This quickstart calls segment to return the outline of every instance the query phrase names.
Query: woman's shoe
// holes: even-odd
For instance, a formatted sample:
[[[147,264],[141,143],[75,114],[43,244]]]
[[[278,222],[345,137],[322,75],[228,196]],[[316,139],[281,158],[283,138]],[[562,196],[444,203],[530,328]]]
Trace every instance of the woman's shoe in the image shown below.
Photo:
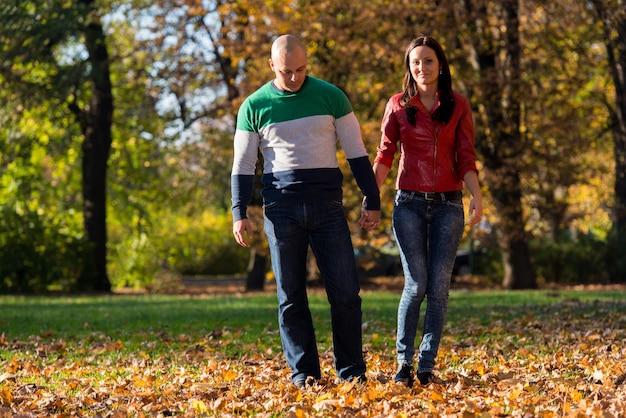
[[[424,386],[431,382],[433,378],[433,376],[432,372],[418,372],[418,381],[419,379],[421,385]]]
[[[404,363],[399,366],[399,367],[394,379],[395,383],[402,383],[408,387],[412,386],[414,381],[413,374],[413,370],[412,365]]]

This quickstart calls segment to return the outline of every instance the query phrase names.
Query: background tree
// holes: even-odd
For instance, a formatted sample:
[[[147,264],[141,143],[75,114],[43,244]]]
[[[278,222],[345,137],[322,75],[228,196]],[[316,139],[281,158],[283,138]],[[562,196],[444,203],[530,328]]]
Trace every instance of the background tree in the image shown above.
[[[59,97],[74,114],[80,126],[83,137],[82,150],[82,190],[85,237],[92,250],[93,270],[85,270],[77,284],[80,290],[111,291],[106,268],[106,177],[111,138],[113,102],[109,72],[109,61],[105,37],[100,19],[100,14],[93,0],[78,0],[74,2],[52,1],[24,1],[10,0],[2,3],[1,10],[3,21],[0,37],[3,43],[1,72],[6,85],[27,104],[43,97]]]
[[[611,170],[598,154],[612,152],[602,125],[609,115],[603,107],[604,99],[605,70],[603,65],[581,66],[581,62],[602,62],[606,59],[599,47],[592,42],[580,42],[579,39],[598,39],[598,29],[583,6],[575,3],[565,4],[559,2],[538,5],[534,2],[525,2],[522,12],[523,42],[525,53],[522,58],[522,65],[525,70],[522,78],[523,88],[523,132],[531,151],[525,154],[524,183],[525,207],[529,208],[529,222],[533,224],[532,235],[555,241],[571,235],[572,226],[584,222],[585,211],[581,211],[579,204],[594,205],[593,200],[600,201],[610,198],[596,198],[579,202],[585,195],[577,196],[577,189],[591,186],[600,179],[607,178]],[[595,211],[603,211],[602,207],[597,207]],[[578,227],[584,232],[586,228]]]
[[[601,26],[603,34],[602,40],[606,49],[609,71],[614,87],[614,97],[612,105],[610,97],[606,97],[606,105],[610,113],[609,125],[613,138],[615,172],[614,185],[614,221],[612,262],[612,280],[621,282],[626,281],[626,263],[623,256],[623,249],[626,242],[626,87],[626,3],[621,0],[594,0],[589,3],[596,18]]]
[[[212,182],[211,193],[194,194],[203,207],[207,202],[222,209],[230,209],[230,171],[232,163],[232,139],[238,106],[249,92],[268,80],[271,73],[266,58],[262,61],[253,59],[269,52],[272,18],[284,12],[279,8],[273,9],[261,1],[232,2],[219,0],[213,1],[184,0],[177,2],[161,1],[132,12],[133,18],[145,25],[137,47],[151,56],[153,61],[150,71],[152,78],[149,89],[166,123],[167,140],[173,144],[171,151],[195,148],[199,152],[182,154],[188,157],[186,161],[196,178],[204,177],[203,185]],[[268,254],[262,240],[257,240],[252,249],[246,284],[249,289],[262,288],[267,268]],[[253,206],[259,206],[259,184],[257,184]],[[257,220],[256,225],[259,229],[263,224]],[[251,217],[257,209],[251,208]],[[264,15],[264,20],[255,18]],[[197,164],[201,160],[206,164]]]
[[[606,237],[608,223],[600,224],[600,219],[608,213],[603,203],[610,199],[611,168],[598,154],[611,153],[607,136],[603,131],[603,120],[607,120],[607,113],[602,104],[606,70],[603,65],[581,65],[582,61],[600,63],[607,61],[598,45],[588,41],[598,38],[598,29],[583,6],[577,3],[523,1],[520,10],[521,45],[524,51],[522,58],[522,134],[528,147],[522,155],[523,204],[530,236],[531,253],[533,264],[542,280],[583,282],[592,277],[599,281],[608,280],[604,270],[599,268],[601,255],[606,251],[602,242]],[[592,223],[588,215],[590,210],[596,214]]]
[[[580,206],[576,190],[604,174],[607,164],[598,160],[596,151],[606,152],[599,123],[605,116],[599,109],[598,80],[602,80],[602,70],[596,66],[587,66],[581,71],[580,61],[600,62],[604,60],[592,43],[579,40],[597,39],[597,32],[581,5],[574,2],[559,2],[509,1],[501,2],[464,1],[456,3],[456,18],[464,30],[460,31],[458,43],[480,79],[475,83],[473,73],[463,72],[460,78],[471,93],[473,102],[477,107],[477,146],[484,163],[485,182],[497,208],[498,220],[496,224],[505,267],[503,285],[514,288],[535,286],[533,262],[536,256],[528,247],[531,238],[562,240],[565,232],[584,221],[586,211],[576,212]],[[567,240],[576,238],[566,232]],[[588,201],[583,207],[597,204]]]
[[[52,100],[25,108],[23,103],[14,101],[11,92],[3,90],[0,95],[4,99],[0,108],[0,230],[0,292],[13,292],[30,293],[47,291],[48,286],[71,282],[90,268],[86,261],[87,251],[82,224],[79,177],[74,169],[78,164],[79,155],[75,150],[80,147],[78,129],[67,109]]]
[[[477,149],[483,159],[485,180],[489,185],[491,195],[496,206],[499,220],[497,229],[504,268],[503,286],[507,288],[536,288],[536,280],[531,261],[522,202],[522,180],[520,175],[523,151],[528,147],[521,134],[521,53],[519,26],[519,0],[505,0],[501,2],[474,0],[464,0],[456,9],[458,22],[463,28],[459,43],[468,47],[467,55],[478,76],[477,86],[471,93],[471,102],[478,106],[476,114]]]
[[[411,38],[422,32],[432,34],[444,44],[454,74],[455,88],[469,97],[476,108],[477,141],[487,203],[493,198],[498,210],[487,207],[488,218],[503,235],[504,260],[510,264],[505,280],[506,287],[525,287],[514,272],[531,277],[536,262],[541,280],[546,278],[545,249],[562,247],[564,236],[574,245],[579,232],[603,240],[610,225],[602,200],[611,201],[608,172],[614,168],[604,155],[612,150],[602,131],[608,114],[597,104],[611,101],[600,93],[608,91],[600,25],[590,25],[589,4],[573,0],[545,4],[531,0],[496,2],[478,0],[421,4],[372,0],[363,5],[328,1],[204,0],[122,0],[102,5],[100,27],[110,43],[107,48],[111,95],[117,99],[111,128],[109,165],[105,168],[109,270],[115,286],[144,285],[162,273],[175,279],[179,274],[210,274],[238,267],[238,259],[248,260],[233,245],[230,223],[230,168],[232,161],[232,138],[239,104],[250,93],[273,77],[267,63],[271,41],[286,31],[302,37],[309,54],[309,73],[333,82],[348,94],[361,125],[368,152],[373,156],[380,137],[380,121],[386,100],[401,89],[404,49]],[[74,228],[76,214],[65,217],[70,226],[63,225],[61,213],[80,207],[82,187],[72,165],[82,154],[83,133],[77,121],[97,122],[93,101],[95,49],[86,48],[87,26],[98,19],[83,0],[71,9],[66,1],[3,2],[2,49],[0,111],[14,122],[0,128],[1,180],[0,202],[7,214],[25,206],[52,230],[72,231],[69,235],[82,239],[86,234]],[[394,239],[390,228],[367,234],[353,228],[357,248],[371,251],[372,263],[379,263],[378,253]],[[344,197],[351,227],[358,216],[361,200],[341,151],[338,155],[345,177]],[[394,190],[392,172],[383,188],[383,217],[390,219]],[[214,261],[216,253],[233,261]],[[264,239],[254,250],[262,255]],[[581,66],[579,62],[599,62],[594,66]],[[27,220],[21,214],[4,219]],[[11,243],[19,242],[0,229]],[[592,253],[607,254],[601,247]]]

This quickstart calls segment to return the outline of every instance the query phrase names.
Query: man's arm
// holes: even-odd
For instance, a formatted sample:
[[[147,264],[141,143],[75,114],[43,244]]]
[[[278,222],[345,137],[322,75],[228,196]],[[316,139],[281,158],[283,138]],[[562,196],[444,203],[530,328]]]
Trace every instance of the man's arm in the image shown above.
[[[253,182],[254,176],[246,175],[240,175],[232,174],[231,179],[232,207],[233,223],[233,234],[238,244],[245,247],[250,247],[250,240],[252,236],[252,226],[250,222],[247,218],[247,206],[251,199],[253,188]]]
[[[355,179],[364,196],[362,210],[362,214],[359,220],[359,226],[369,231],[379,226],[380,222],[380,192],[368,157],[364,156],[348,160]]]
[[[380,192],[368,156],[358,157],[359,158],[348,159],[350,167],[355,179],[365,198],[365,209],[373,211],[380,211]]]

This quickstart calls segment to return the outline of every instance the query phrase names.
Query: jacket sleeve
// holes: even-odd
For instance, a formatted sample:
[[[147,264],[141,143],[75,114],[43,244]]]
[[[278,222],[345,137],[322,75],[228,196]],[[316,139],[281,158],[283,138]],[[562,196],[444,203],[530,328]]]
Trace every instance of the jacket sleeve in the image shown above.
[[[395,112],[397,107],[394,103],[394,98],[391,98],[387,103],[381,124],[381,140],[379,145],[377,148],[377,154],[374,160],[375,163],[379,163],[391,168],[393,164],[394,156],[397,150],[397,144],[400,134],[399,126],[396,117]]]
[[[458,105],[461,105],[461,112],[456,130],[456,143],[457,165],[459,175],[462,180],[467,172],[471,170],[478,172],[476,161],[475,142],[473,118],[469,102],[466,98],[462,100],[456,100]]]

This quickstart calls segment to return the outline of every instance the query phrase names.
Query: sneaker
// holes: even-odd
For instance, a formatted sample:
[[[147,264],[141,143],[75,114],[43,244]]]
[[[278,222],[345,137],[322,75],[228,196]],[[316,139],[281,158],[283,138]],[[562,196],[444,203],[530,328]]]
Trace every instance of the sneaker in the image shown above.
[[[410,388],[413,384],[414,379],[413,376],[413,369],[411,364],[404,363],[399,366],[397,374],[395,376],[394,381],[397,383],[401,383]]]
[[[431,382],[433,378],[433,373],[431,372],[418,372],[418,381],[419,379],[421,385],[424,386]]]

